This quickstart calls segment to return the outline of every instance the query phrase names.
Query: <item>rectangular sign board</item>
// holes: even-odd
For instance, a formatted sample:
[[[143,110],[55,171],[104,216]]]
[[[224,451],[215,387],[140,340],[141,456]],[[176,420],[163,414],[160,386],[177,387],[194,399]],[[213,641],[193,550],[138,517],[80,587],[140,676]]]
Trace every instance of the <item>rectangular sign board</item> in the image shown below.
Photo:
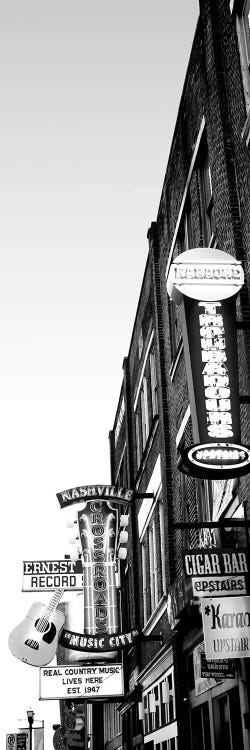
[[[244,548],[235,549],[213,548],[190,548],[183,551],[183,563],[186,577],[191,583],[193,596],[198,598],[212,596],[219,596],[242,595],[246,594],[246,586],[245,575],[248,571],[247,556],[247,550]]]
[[[248,572],[247,555],[247,548],[234,549],[216,548],[208,549],[210,548],[190,548],[183,551],[183,563],[186,576],[199,577],[216,577],[244,575]]]
[[[26,733],[10,733],[6,735],[6,750],[26,750]]]
[[[235,596],[237,597],[213,598],[205,598],[201,599],[202,616],[206,658],[209,659],[236,659],[250,656],[250,596]]]
[[[205,654],[201,653],[201,678],[213,678],[218,680],[229,679],[233,679],[235,676],[235,672],[234,661],[227,659],[217,660],[207,660]]]
[[[58,588],[62,588],[66,591],[75,590],[83,590],[83,572],[81,559],[74,561],[70,559],[63,559],[61,560],[49,560],[27,561],[23,561],[23,568],[22,591],[26,592],[41,591],[47,590],[51,591]]]
[[[79,666],[59,665],[56,667],[44,667],[40,668],[40,700],[57,699],[84,698],[90,701],[97,698],[123,696],[124,692],[123,681],[123,668],[121,664],[105,664],[107,665],[87,666]]]
[[[207,577],[199,577],[191,578],[193,596],[198,598],[212,596],[226,597],[229,595],[242,595],[246,594],[246,587],[245,576],[235,576],[231,577],[227,576],[217,577],[216,576],[211,578]]]

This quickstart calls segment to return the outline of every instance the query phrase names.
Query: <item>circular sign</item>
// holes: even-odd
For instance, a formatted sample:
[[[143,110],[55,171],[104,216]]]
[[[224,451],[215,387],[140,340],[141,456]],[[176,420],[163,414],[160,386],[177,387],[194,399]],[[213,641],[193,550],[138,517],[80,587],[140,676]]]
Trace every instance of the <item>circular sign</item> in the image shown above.
[[[65,746],[64,739],[64,734],[65,734],[62,730],[60,726],[55,730],[53,738],[53,745],[55,749],[56,750],[64,750]]]
[[[179,467],[181,471],[186,472],[195,477],[212,478],[220,479],[237,477],[250,472],[250,450],[247,446],[230,443],[208,443],[206,444],[200,444],[191,446],[182,451]]]
[[[167,280],[167,290],[170,297],[176,304],[180,304],[181,300],[184,295],[193,299],[212,302],[226,299],[236,294],[240,290],[244,283],[244,273],[241,263],[229,254],[221,251],[216,248],[194,248],[180,254],[171,264]]]

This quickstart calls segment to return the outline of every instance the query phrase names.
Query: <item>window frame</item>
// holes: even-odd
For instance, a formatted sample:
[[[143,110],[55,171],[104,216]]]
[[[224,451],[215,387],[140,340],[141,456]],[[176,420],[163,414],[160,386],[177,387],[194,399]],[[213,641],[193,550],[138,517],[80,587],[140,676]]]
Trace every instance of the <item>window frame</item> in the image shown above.
[[[163,517],[162,486],[161,484],[156,494],[156,499],[152,506],[146,523],[144,526],[142,534],[140,538],[141,550],[142,584],[143,616],[143,627],[146,627],[148,623],[157,611],[161,603],[165,590],[166,584],[164,574],[166,562],[165,558],[164,541],[164,532],[163,521],[159,520]],[[162,506],[162,511],[159,510]]]
[[[174,724],[176,721],[176,701],[175,692],[174,671],[174,667],[172,666],[163,674],[148,688],[143,693],[142,699],[144,707],[144,721],[143,719],[144,736],[148,735],[157,730],[172,724],[173,726],[173,730],[172,739],[176,737]],[[162,698],[162,685],[164,682],[168,682],[169,696],[169,703],[163,703]],[[156,712],[150,712],[149,707],[149,698],[150,694],[154,694],[156,707],[157,708]],[[169,734],[169,739],[172,737]]]
[[[240,0],[240,2],[235,2],[233,12],[235,12],[236,22],[236,30],[237,34],[241,68],[243,89],[245,102],[246,116],[246,121],[241,134],[242,139],[246,139],[246,145],[248,146],[250,139],[250,30],[249,33],[249,45],[247,41],[244,16],[247,3],[249,3],[249,12],[250,10],[250,5],[249,0]]]
[[[154,335],[154,330],[151,330],[147,347],[143,361],[140,375],[134,399],[135,444],[136,462],[136,470],[139,471],[143,455],[146,448],[154,420],[158,415],[158,387],[155,344]]]
[[[201,214],[203,243],[204,247],[209,247],[213,244],[216,233],[214,210],[213,190],[212,186],[211,169],[209,161],[209,154],[206,141],[204,139],[198,155],[198,180],[201,205]]]

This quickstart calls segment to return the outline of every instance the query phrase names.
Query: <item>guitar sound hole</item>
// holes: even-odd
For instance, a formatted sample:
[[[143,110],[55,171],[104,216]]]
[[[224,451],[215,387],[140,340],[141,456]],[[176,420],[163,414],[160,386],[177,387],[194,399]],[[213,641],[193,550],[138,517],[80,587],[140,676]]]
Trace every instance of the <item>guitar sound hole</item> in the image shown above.
[[[38,631],[42,633],[47,633],[50,628],[50,622],[47,620],[43,619],[39,619],[35,622],[35,626]]]

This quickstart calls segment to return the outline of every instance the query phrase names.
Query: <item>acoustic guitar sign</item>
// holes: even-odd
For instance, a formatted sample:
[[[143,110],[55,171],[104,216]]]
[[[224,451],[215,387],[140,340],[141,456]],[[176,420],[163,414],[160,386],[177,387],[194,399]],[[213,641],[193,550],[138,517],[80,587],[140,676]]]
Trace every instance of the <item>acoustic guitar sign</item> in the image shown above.
[[[65,620],[64,613],[57,609],[57,606],[64,593],[64,589],[58,589],[54,591],[50,601],[46,606],[39,602],[32,604],[32,605],[23,621],[18,624],[11,632],[9,638],[8,643],[10,650],[15,657],[30,665],[38,667],[49,663],[54,657],[57,651],[59,635]]]

